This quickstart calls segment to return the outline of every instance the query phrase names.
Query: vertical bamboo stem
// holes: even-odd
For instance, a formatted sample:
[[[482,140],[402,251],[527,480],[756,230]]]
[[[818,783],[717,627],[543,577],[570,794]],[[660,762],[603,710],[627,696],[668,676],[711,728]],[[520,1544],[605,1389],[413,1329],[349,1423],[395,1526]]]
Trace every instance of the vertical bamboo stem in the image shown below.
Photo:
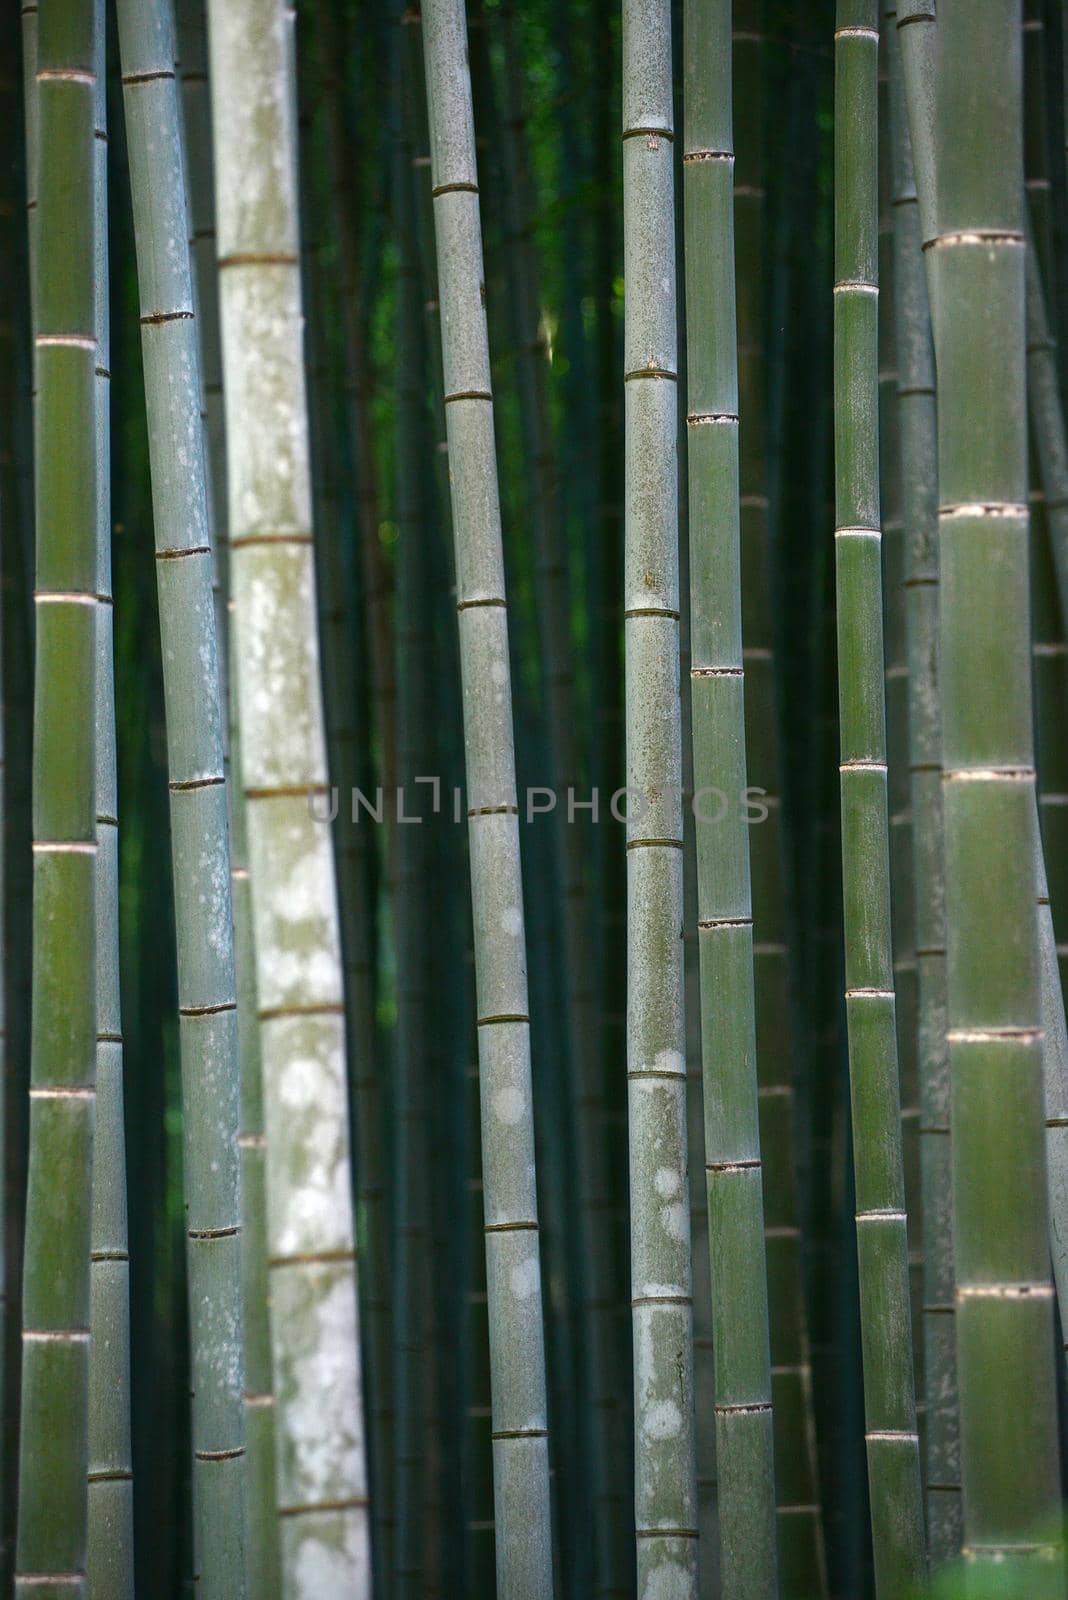
[[[763,126],[767,46],[763,0],[737,0],[733,8],[732,58],[735,89],[734,209],[738,345],[740,530],[742,589],[742,661],[745,672],[745,750],[748,778],[762,791],[768,816],[749,829],[758,1077],[771,1352],[780,1582],[785,1595],[818,1596],[827,1588],[816,1455],[807,1313],[803,1293],[798,1189],[799,1123],[795,1092],[796,1044],[792,1028],[791,982],[796,952],[790,950],[783,808],[783,763],[776,678],[776,640],[772,611],[773,574],[770,545],[769,479],[774,461],[768,454],[764,261],[766,248],[765,138]]]
[[[721,1582],[727,1596],[773,1596],[777,1591],[772,1405],[756,1062],[752,908],[747,815],[741,801],[747,787],[738,508],[738,377],[734,327],[733,143],[731,105],[731,6],[724,0],[691,0],[686,11],[686,99],[685,154],[688,427],[693,736],[705,1121],[705,1149],[715,1370],[715,1411]],[[726,798],[711,811],[701,799],[712,791]]]
[[[623,0],[624,363],[626,452],[624,598],[626,667],[627,899],[627,1048],[634,1374],[635,1508],[639,1593],[669,1585],[680,1597],[696,1595],[698,1566],[693,1399],[692,1316],[683,1003],[681,741],[679,674],[679,566],[676,450],[677,370],[670,5],[664,0]]]
[[[1063,1568],[1052,1531],[1059,1497],[1051,1341],[1051,1314],[1045,1186],[1017,1179],[1043,1170],[1040,976],[1034,908],[1034,799],[1028,587],[1020,6],[1015,0],[977,9],[945,0],[938,7],[939,52],[934,122],[937,202],[929,250],[938,372],[939,526],[942,589],[941,654],[944,727],[948,1030],[950,1064],[957,1336],[965,1548],[980,1585],[998,1572],[1021,1578],[1035,1595],[1061,1591]]]
[[[423,13],[435,226],[442,318],[442,348],[457,576],[475,944],[491,1378],[498,1594],[510,1600],[533,1600],[553,1592],[541,1282],[538,1244],[525,953],[509,675],[508,643],[484,297],[480,216],[464,12],[459,0],[430,0]]]
[[[921,217],[914,175],[895,12],[886,10],[890,79],[890,127],[894,224],[894,318],[897,343],[901,505],[905,543],[905,620],[908,673],[909,764],[918,1014],[917,1042],[921,1101],[920,1154],[923,1225],[923,1330],[925,1397],[925,1489],[931,1567],[936,1567],[955,1556],[960,1546],[960,1476],[954,1324],[948,1056],[945,1035],[945,916],[942,847],[942,748],[938,666],[939,566],[938,562],[935,370],[921,238]]]
[[[877,90],[878,10],[874,0],[839,0],[835,41],[835,455],[841,796],[847,1017],[852,1111],[867,1454],[876,1586],[879,1597],[904,1596],[922,1579],[925,1567],[924,1530],[914,1394],[891,932],[878,453]]]
[[[291,27],[278,0],[210,0],[209,21],[225,397],[234,618],[267,1144],[267,1212],[277,1493],[284,1593],[296,1600],[342,1589],[361,1600],[370,1593],[370,1549],[346,1091],[343,986],[330,830],[310,814],[311,797],[324,791],[327,777],[316,624],[299,263],[296,148]]]
[[[35,101],[36,240],[31,239],[35,273],[36,645],[33,775],[33,972],[29,1155],[24,1265],[22,1401],[15,1595],[84,1595],[86,1569],[91,1217],[97,1009],[95,885],[98,848],[96,840],[97,434],[96,181],[97,9],[71,0],[45,0],[38,13]]]
[[[108,271],[106,89],[104,69],[105,15],[103,0],[96,0],[96,82],[94,129],[96,232],[95,319],[97,346],[95,367],[97,448],[96,779],[97,872],[96,891],[97,1025],[97,1085],[90,1279],[88,1526],[86,1592],[90,1600],[120,1600],[134,1595],[133,1486],[130,1405],[130,1301],[119,961],[118,840],[113,615],[111,576],[109,275]]]
[[[205,1594],[235,1596],[245,1593],[245,1482],[240,1274],[239,1087],[228,824],[199,363],[171,0],[119,0],[119,39],[133,204],[148,418],[165,701],[178,967],[179,1032],[182,1064],[183,1154],[193,1398],[192,1426],[195,1572]]]

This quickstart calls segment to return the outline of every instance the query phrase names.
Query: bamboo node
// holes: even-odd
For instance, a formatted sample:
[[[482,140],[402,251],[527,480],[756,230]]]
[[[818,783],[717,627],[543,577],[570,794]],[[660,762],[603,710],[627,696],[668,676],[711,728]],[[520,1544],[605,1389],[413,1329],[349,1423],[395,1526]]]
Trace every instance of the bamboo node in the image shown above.
[[[997,1028],[970,1027],[947,1029],[946,1038],[948,1044],[989,1043],[995,1044],[999,1043],[1028,1045],[1042,1040],[1045,1031],[1041,1028],[1013,1027]]]
[[[44,68],[37,71],[35,80],[39,83],[45,83],[51,81],[69,82],[95,86],[97,82],[97,74],[91,70],[70,68]]]
[[[1052,1299],[1055,1292],[1051,1283],[1020,1281],[1014,1282],[962,1285],[956,1285],[954,1291],[955,1301],[968,1299],[1020,1299],[1027,1298]]]
[[[34,336],[34,347],[63,347],[96,351],[98,342],[93,335],[66,334],[49,334],[39,333]]]
[[[922,248],[924,251],[934,248],[947,246],[1004,244],[1023,247],[1026,242],[1024,234],[1016,230],[977,229],[952,231],[937,235],[923,242]]]
[[[735,155],[733,151],[706,149],[696,149],[684,153],[682,157],[683,163],[717,162],[730,163],[735,162]]]
[[[847,25],[835,30],[834,37],[836,42],[841,39],[852,37],[870,39],[877,42],[879,38],[878,29],[860,25]]]
[[[757,1402],[722,1404],[715,1405],[714,1411],[717,1416],[728,1415],[759,1414],[772,1411],[771,1401],[755,1401]]]
[[[943,781],[968,782],[999,781],[1013,781],[1031,783],[1035,780],[1035,771],[1033,767],[1007,767],[994,767],[947,769],[942,772]]]
[[[918,1433],[914,1430],[874,1429],[865,1431],[865,1441],[870,1442],[876,1441],[918,1443]]]
[[[865,294],[876,298],[879,293],[878,285],[870,282],[859,280],[840,280],[833,285],[833,291],[835,295],[848,292]]]
[[[843,526],[835,529],[835,539],[850,537],[864,538],[879,541],[882,537],[882,530],[877,528],[869,528],[857,526]]]
[[[938,507],[938,519],[975,518],[992,518],[1018,520],[1028,518],[1029,510],[1026,503],[1010,502],[990,502],[957,503]]]
[[[732,425],[737,425],[739,420],[737,412],[710,412],[708,413],[692,413],[687,415],[687,426]]]
[[[476,183],[468,181],[455,181],[434,186],[431,191],[432,197],[436,199],[449,193],[462,192],[478,194],[479,190]]]
[[[121,80],[123,87],[132,86],[153,82],[174,80],[175,74],[173,70],[162,69],[148,72],[124,75]]]

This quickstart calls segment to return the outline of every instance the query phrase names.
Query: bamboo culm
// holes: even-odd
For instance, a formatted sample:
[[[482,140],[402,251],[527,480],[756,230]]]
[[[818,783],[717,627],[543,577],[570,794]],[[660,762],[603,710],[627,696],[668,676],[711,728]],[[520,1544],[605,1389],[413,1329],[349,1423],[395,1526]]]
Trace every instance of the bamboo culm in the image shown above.
[[[883,662],[881,545],[878,464],[877,86],[878,9],[875,0],[839,0],[835,41],[835,289],[834,300],[836,571],[838,606],[839,710],[846,989],[867,1452],[876,1589],[881,1600],[908,1595],[922,1580],[925,1568],[924,1528],[913,1378],[890,909],[889,840]]]
[[[1035,1596],[1061,1592],[1064,1570],[1055,1532],[1059,1493],[1045,1184],[1019,1182],[1019,1174],[1043,1171],[1041,990],[1033,866],[1036,837],[1029,634],[1024,298],[1025,262],[1021,134],[1021,20],[1018,0],[1005,0],[978,11],[955,0],[941,0],[937,25],[933,231],[927,242],[938,375],[938,455],[948,1022],[951,1098],[954,1254],[964,1540],[977,1581],[1018,1577]]]
[[[935,369],[921,240],[921,216],[914,177],[898,35],[892,10],[888,10],[892,181],[894,224],[894,315],[897,344],[901,508],[905,543],[905,621],[909,692],[909,755],[915,933],[918,994],[917,1045],[920,1082],[920,1177],[923,1219],[923,1330],[925,1393],[925,1485],[930,1562],[934,1568],[957,1555],[961,1543],[959,1439],[954,1325],[948,1058],[945,1034],[945,914],[942,846],[942,749],[938,670],[939,567],[938,562]]]
[[[726,818],[704,821],[697,807],[697,907],[700,956],[706,1174],[712,1297],[721,1579],[725,1596],[757,1598],[777,1593],[772,1404],[756,1064],[752,907],[747,823],[739,807]],[[685,185],[692,723],[694,794],[712,786],[733,796],[747,789],[738,507],[738,383],[734,307],[733,150],[731,104],[731,7],[727,0],[690,0],[685,13],[686,98],[683,167]]]
[[[682,933],[683,917],[677,452],[677,360],[670,4],[623,0],[623,81],[625,497],[624,607],[626,735],[626,783],[634,799],[627,816],[627,1053],[631,1228],[631,1284],[634,1375],[635,1519],[639,1594],[668,1588],[681,1599],[697,1595],[698,1568]]]
[[[36,82],[30,88],[36,192],[33,305],[36,487],[36,646],[33,770],[33,949],[29,1155],[24,1254],[21,1428],[15,1594],[22,1598],[55,1592],[84,1597],[86,1567],[92,1182],[97,1041],[96,864],[97,450],[97,250],[96,73],[102,55],[96,7],[69,0],[47,0],[37,14]]]
[[[319,671],[299,254],[293,44],[282,8],[270,0],[211,0],[208,11],[228,470],[228,506],[242,771],[245,795],[266,1138],[267,1219],[277,1496],[283,1588],[288,1600],[305,1600],[342,1590],[360,1600],[371,1594],[371,1560],[348,1120],[342,966],[331,833],[310,811],[310,795],[326,790],[327,766]]]
[[[233,1597],[245,1594],[245,1508],[238,1134],[239,1090],[228,827],[197,328],[194,308],[172,0],[122,0],[118,6],[119,38],[137,253],[164,681],[178,963],[179,1034],[182,1070],[184,1177],[193,1397],[192,1426],[195,1571],[205,1595]]]
[[[87,1600],[133,1600],[133,1484],[130,1406],[130,1299],[123,1087],[123,1055],[119,984],[118,817],[111,555],[108,272],[106,99],[104,65],[105,5],[96,0],[95,201],[97,207],[95,297],[97,352],[95,368],[97,445],[96,782],[97,868],[96,893],[97,1035],[95,1150],[91,1234],[89,1375]]]
[[[268,1299],[266,1199],[263,1106],[244,795],[241,775],[234,630],[227,625],[230,584],[226,484],[225,429],[220,342],[210,97],[204,0],[178,0],[176,14],[186,143],[190,241],[200,357],[202,422],[207,476],[224,749],[230,831],[230,871],[233,926],[239,1093],[238,1133],[241,1219],[240,1259],[244,1369],[243,1408],[245,1440],[246,1567],[248,1594],[274,1596],[280,1588],[279,1557],[274,1481],[275,1465]]]
[[[459,0],[429,0],[422,11],[441,316],[444,384],[455,550],[465,739],[471,886],[474,925],[491,1386],[498,1594],[509,1600],[551,1596],[553,1588],[543,1322],[536,1191],[528,1008],[506,610],[484,293],[480,213],[464,9]]]
[[[796,951],[792,949],[783,816],[783,766],[776,678],[777,631],[773,623],[764,290],[760,265],[766,249],[765,90],[769,54],[764,0],[737,0],[733,6],[735,295],[737,307],[742,656],[745,672],[745,755],[749,780],[764,791],[769,815],[749,832],[755,993],[762,997],[755,1016],[771,1356],[778,1518],[779,1581],[785,1596],[819,1597],[827,1585],[816,1450],[807,1311],[804,1298],[799,1210],[799,1117],[795,1088],[796,1052],[792,999]]]

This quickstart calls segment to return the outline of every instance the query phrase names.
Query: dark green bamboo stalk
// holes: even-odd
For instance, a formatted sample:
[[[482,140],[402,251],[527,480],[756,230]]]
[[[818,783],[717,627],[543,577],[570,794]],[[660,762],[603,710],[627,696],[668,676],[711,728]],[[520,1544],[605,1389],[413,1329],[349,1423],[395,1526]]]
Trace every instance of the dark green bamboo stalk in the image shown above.
[[[730,0],[690,0],[685,13],[686,98],[684,163],[686,240],[691,671],[705,1121],[705,1149],[715,1364],[715,1412],[721,1582],[727,1596],[773,1596],[777,1591],[771,1379],[756,1064],[752,910],[747,815],[740,802],[746,786],[738,488],[738,381],[735,336]],[[726,811],[707,808],[701,797],[717,791],[726,796]]]
[[[33,975],[29,1154],[23,1293],[23,1360],[15,1592],[18,1597],[86,1593],[91,1213],[97,1036],[96,860],[97,425],[97,178],[94,132],[99,58],[96,8],[70,0],[45,0],[38,13],[36,82],[29,86],[36,208],[34,293],[36,513],[36,661],[33,762]]]
[[[997,1572],[1022,1579],[1034,1595],[1060,1592],[1064,1573],[1054,1533],[1058,1488],[1045,1185],[1017,1178],[1043,1172],[1041,1003],[1033,867],[1035,841],[1028,586],[1020,6],[1017,0],[976,8],[941,0],[934,128],[937,201],[929,250],[939,393],[939,502],[948,994],[957,1333],[965,1548],[980,1584]]]
[[[95,367],[97,448],[96,779],[97,872],[96,891],[97,1031],[97,1086],[90,1281],[88,1524],[86,1588],[87,1600],[123,1600],[134,1593],[132,1448],[130,1417],[130,1304],[119,960],[118,842],[113,615],[111,596],[110,382],[106,108],[104,65],[105,5],[96,0],[95,199],[97,208],[95,304],[97,351]]]
[[[925,1437],[922,1322],[923,1312],[923,1245],[920,1185],[920,1121],[918,1057],[918,979],[915,941],[909,717],[910,675],[906,636],[906,542],[901,508],[902,496],[895,301],[896,292],[891,194],[891,146],[888,134],[879,141],[878,342],[879,366],[879,470],[883,559],[884,637],[884,685],[887,737],[889,843],[896,1026],[901,1113],[902,1158],[907,1214],[908,1264],[917,1420],[922,1462]],[[879,47],[879,125],[889,130],[889,69],[887,54],[894,29],[882,29]]]
[[[878,10],[874,0],[839,0],[835,41],[835,434],[839,697],[846,982],[868,1469],[876,1584],[879,1597],[905,1596],[922,1578],[926,1562],[914,1394],[891,937],[887,781],[882,639],[882,591],[878,456],[877,93]]]
[[[430,1268],[429,1106],[431,1082],[427,945],[424,936],[422,884],[429,861],[424,825],[398,828],[394,918],[397,958],[397,1031],[393,1121],[394,1169],[393,1263],[398,1285],[394,1322],[394,1392],[396,1396],[396,1594],[414,1600],[426,1590],[431,1553],[426,1506],[431,1493],[428,1431],[432,1420],[428,1407],[433,1325]],[[395,514],[398,536],[395,560],[396,594],[397,776],[409,809],[420,811],[416,778],[435,769],[427,758],[427,683],[430,622],[425,583],[430,555],[424,492],[426,430],[422,425],[422,315],[414,230],[413,176],[406,141],[397,139],[394,151],[394,202],[400,252],[397,279]]]
[[[785,1596],[815,1597],[826,1591],[826,1575],[816,1454],[807,1316],[803,1294],[798,1185],[799,1121],[794,1082],[797,1057],[791,990],[796,953],[790,947],[783,811],[783,763],[776,670],[777,638],[773,624],[770,532],[764,263],[767,244],[766,221],[764,110],[767,44],[764,0],[737,0],[733,8],[733,61],[735,117],[734,205],[739,395],[739,471],[746,768],[751,782],[764,792],[767,817],[749,830],[756,1008],[756,1034],[761,1148],[764,1155],[764,1218],[770,1324],[780,1582]]]
[[[347,406],[351,437],[364,597],[375,731],[380,753],[379,770],[386,795],[393,796],[397,780],[396,753],[396,690],[394,648],[391,635],[390,577],[379,535],[380,506],[375,452],[370,427],[370,387],[362,274],[360,270],[361,215],[354,189],[349,134],[345,119],[342,34],[330,6],[319,8],[318,27],[328,129],[328,155],[336,218]],[[388,811],[388,877],[395,876],[395,817]]]
[[[925,1488],[930,1560],[934,1568],[956,1555],[960,1546],[960,1475],[953,1286],[948,1057],[945,1036],[945,921],[942,838],[941,709],[938,692],[938,618],[939,594],[935,374],[917,198],[894,11],[886,10],[890,71],[890,127],[894,224],[894,315],[898,354],[899,438],[905,554],[905,620],[908,673],[909,763],[918,1013],[917,1042],[921,1103],[920,1154],[924,1245],[923,1330],[925,1397]]]
[[[198,349],[187,216],[183,144],[176,79],[174,20],[170,0],[119,0],[119,36],[133,205],[148,419],[167,733],[182,1070],[184,1176],[193,1394],[192,1424],[195,1572],[205,1594],[230,1597],[245,1593],[245,1486],[238,1148],[239,1088],[228,825]]]
[[[362,1600],[370,1593],[371,1567],[346,1085],[342,971],[331,834],[310,812],[311,797],[325,791],[327,776],[316,623],[299,263],[294,68],[290,23],[274,0],[210,0],[209,29],[228,463],[229,516],[240,717],[265,1109],[276,1482],[284,1593],[296,1600],[339,1589]]]
[[[696,1595],[698,1568],[693,1397],[692,1325],[683,1006],[681,748],[679,681],[679,592],[676,448],[677,369],[670,5],[623,0],[624,361],[626,450],[624,591],[627,749],[627,1047],[635,1429],[635,1508],[639,1593],[662,1585],[682,1597]]]
[[[611,1359],[611,1306],[618,1293],[609,1245],[604,1105],[594,1007],[593,957],[586,867],[590,838],[568,800],[580,780],[580,729],[572,630],[572,581],[566,537],[565,508],[548,394],[551,355],[544,327],[544,296],[533,236],[535,201],[530,167],[522,60],[515,5],[508,4],[503,14],[504,93],[500,132],[504,225],[509,236],[506,253],[515,338],[520,423],[529,470],[526,509],[534,545],[534,592],[543,675],[548,764],[546,780],[555,792],[552,844],[560,917],[560,952],[567,1002],[564,1038],[577,1169],[578,1273],[583,1322],[576,1353],[578,1402],[582,1409],[577,1438],[583,1461],[572,1464],[571,1493],[587,1496],[593,1536],[580,1542],[578,1554],[591,1557],[590,1572],[573,1574],[574,1581],[592,1583],[594,1594],[611,1594],[625,1581],[619,1568],[621,1504],[611,1465],[619,1375]]]
[[[424,7],[424,43],[442,328],[442,347],[456,561],[474,922],[490,1349],[498,1594],[510,1600],[534,1600],[553,1591],[541,1281],[538,1243],[525,952],[514,764],[508,642],[483,283],[481,227],[464,10],[458,0],[432,0]]]

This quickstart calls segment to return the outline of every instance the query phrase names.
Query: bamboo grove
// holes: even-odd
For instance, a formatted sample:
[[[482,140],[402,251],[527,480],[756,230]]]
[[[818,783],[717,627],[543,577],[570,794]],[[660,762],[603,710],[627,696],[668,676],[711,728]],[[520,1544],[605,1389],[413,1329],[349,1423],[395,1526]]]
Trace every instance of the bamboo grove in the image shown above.
[[[0,1596],[28,1600],[625,1600],[1051,1600],[1068,1592],[1062,1525],[1068,1416],[1068,653],[1068,12],[1050,0],[249,0],[7,0],[0,34]]]

